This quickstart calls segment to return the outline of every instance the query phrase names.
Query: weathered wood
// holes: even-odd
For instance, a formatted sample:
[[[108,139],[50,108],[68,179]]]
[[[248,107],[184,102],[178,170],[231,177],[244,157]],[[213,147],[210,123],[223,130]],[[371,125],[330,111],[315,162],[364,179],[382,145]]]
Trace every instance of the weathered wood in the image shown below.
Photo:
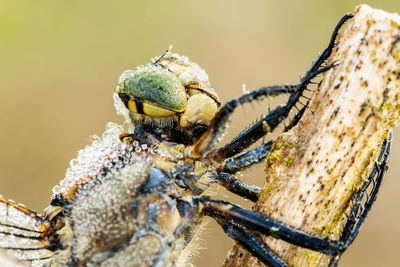
[[[338,43],[329,62],[338,60],[339,66],[326,73],[303,118],[295,128],[279,137],[267,159],[265,171],[267,180],[259,201],[253,209],[308,232],[326,237],[335,238],[342,223],[344,215],[351,203],[350,199],[368,175],[379,152],[381,143],[392,128],[396,126],[400,115],[400,16],[374,9],[362,4],[355,9],[355,16],[338,38]],[[322,254],[291,245],[283,241],[272,238],[261,237],[267,244],[291,266],[314,266],[319,263]],[[235,245],[223,266],[260,266],[260,263],[245,250]]]

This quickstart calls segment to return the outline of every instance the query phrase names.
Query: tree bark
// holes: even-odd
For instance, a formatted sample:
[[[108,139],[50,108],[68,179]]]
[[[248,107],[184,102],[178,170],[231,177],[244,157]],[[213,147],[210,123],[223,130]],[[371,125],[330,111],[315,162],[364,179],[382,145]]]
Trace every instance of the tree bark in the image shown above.
[[[323,75],[323,79],[301,121],[290,132],[282,134],[275,142],[266,162],[266,184],[263,188],[259,200],[253,209],[295,227],[323,237],[336,238],[346,212],[351,204],[351,199],[362,183],[368,176],[379,153],[383,139],[388,137],[390,130],[397,125],[400,114],[400,16],[361,5],[355,8],[355,16],[340,35],[333,53],[328,63],[338,61],[339,65]],[[322,257],[320,253],[298,247],[270,237],[261,236],[263,241],[291,266],[316,266]],[[248,252],[236,244],[225,261],[224,266],[258,266],[262,265]]]

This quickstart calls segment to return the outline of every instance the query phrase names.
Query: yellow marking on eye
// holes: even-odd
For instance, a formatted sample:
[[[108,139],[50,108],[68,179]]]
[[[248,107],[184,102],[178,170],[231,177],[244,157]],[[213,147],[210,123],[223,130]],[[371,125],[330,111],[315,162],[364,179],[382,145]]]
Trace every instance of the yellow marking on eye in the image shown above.
[[[149,116],[154,117],[168,117],[172,116],[176,114],[174,111],[169,110],[159,107],[152,105],[146,102],[143,102],[143,113]]]
[[[129,110],[135,113],[137,113],[137,109],[136,104],[134,100],[135,99],[130,99],[128,103],[128,106]]]

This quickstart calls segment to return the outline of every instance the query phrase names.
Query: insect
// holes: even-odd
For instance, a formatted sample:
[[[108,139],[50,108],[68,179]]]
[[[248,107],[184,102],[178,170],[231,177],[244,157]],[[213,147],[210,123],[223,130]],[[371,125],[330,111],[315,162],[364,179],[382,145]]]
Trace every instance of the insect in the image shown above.
[[[381,153],[370,176],[354,197],[354,204],[339,240],[333,240],[313,235],[226,201],[212,199],[205,192],[211,184],[219,184],[235,194],[254,201],[258,199],[259,188],[235,177],[236,173],[264,160],[271,149],[272,140],[246,151],[255,142],[278,127],[289,115],[302,96],[308,85],[315,77],[336,66],[323,64],[331,54],[339,29],[353,15],[347,14],[340,20],[333,33],[329,45],[297,85],[276,86],[261,88],[221,105],[217,94],[210,86],[206,73],[196,64],[181,56],[167,52],[152,63],[126,71],[121,76],[114,95],[117,112],[125,116],[127,128],[109,122],[105,133],[80,152],[67,171],[66,176],[53,190],[53,197],[43,217],[24,207],[0,197],[0,248],[7,253],[20,261],[39,266],[166,266],[183,265],[194,235],[205,216],[215,219],[229,236],[249,251],[263,263],[273,266],[288,266],[280,258],[250,232],[256,231],[282,239],[293,244],[332,255],[331,265],[335,265],[344,251],[353,241],[373,203],[386,170],[391,144],[390,138],[383,143]],[[274,109],[227,144],[217,149],[218,143],[235,108],[246,103],[281,94],[290,94],[288,101]],[[287,130],[296,124],[307,107],[305,104],[291,120]],[[372,182],[374,187],[363,206],[361,200],[367,188]]]

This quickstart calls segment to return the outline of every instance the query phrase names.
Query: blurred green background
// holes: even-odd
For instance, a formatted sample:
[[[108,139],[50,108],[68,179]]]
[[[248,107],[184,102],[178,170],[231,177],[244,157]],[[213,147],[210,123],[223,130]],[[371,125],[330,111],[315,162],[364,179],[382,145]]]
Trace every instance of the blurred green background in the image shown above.
[[[263,0],[243,1],[232,0],[174,1],[102,1],[50,0],[46,1],[18,0],[0,0],[0,193],[33,209],[40,211],[48,205],[52,187],[62,179],[71,159],[77,155],[77,151],[89,143],[88,137],[93,134],[101,135],[107,121],[122,122],[115,114],[112,97],[112,92],[122,71],[149,62],[150,58],[161,54],[171,44],[175,45],[173,51],[186,55],[201,65],[209,75],[213,86],[219,93],[222,102],[242,94],[242,84],[246,84],[248,89],[268,85],[297,82],[298,78],[325,47],[335,25],[343,14],[353,10],[359,1],[270,1]],[[396,131],[389,171],[377,202],[355,242],[344,255],[341,266],[394,266],[398,260],[400,229],[399,195],[400,181],[397,174],[400,170],[396,163],[400,157],[400,132]],[[196,266],[220,266],[233,243],[214,222],[210,222],[203,234],[202,249],[194,261]],[[246,106],[235,113],[234,121],[225,140],[231,138],[267,110],[265,103]],[[364,1],[372,6],[392,12],[400,12],[400,1]],[[261,186],[263,179],[262,166],[244,173],[244,178]],[[219,190],[219,198],[227,195],[223,190]]]

